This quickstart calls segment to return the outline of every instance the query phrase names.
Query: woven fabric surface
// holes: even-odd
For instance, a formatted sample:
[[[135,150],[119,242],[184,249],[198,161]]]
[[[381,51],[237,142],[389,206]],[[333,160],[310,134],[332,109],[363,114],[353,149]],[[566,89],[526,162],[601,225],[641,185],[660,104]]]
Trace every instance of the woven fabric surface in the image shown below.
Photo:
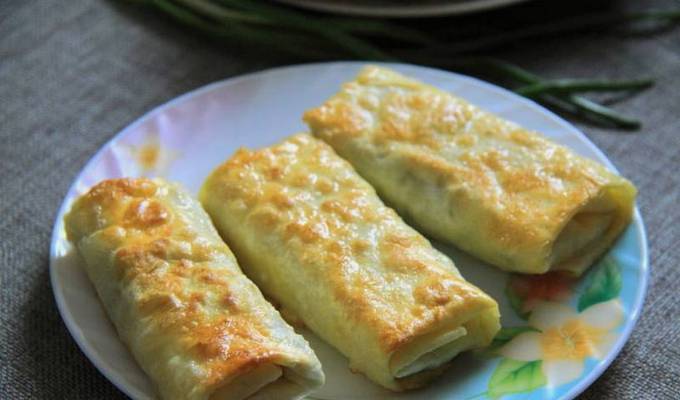
[[[66,190],[86,161],[113,135],[148,110],[196,87],[239,74],[300,61],[286,56],[233,44],[215,43],[179,27],[156,14],[124,2],[97,0],[4,0],[0,8],[0,399],[121,399],[126,397],[100,374],[77,347],[60,318],[49,282],[49,244],[53,221]],[[657,81],[655,88],[616,104],[617,109],[642,118],[644,125],[641,131],[626,132],[596,128],[575,122],[640,189],[639,202],[650,242],[651,279],[647,298],[639,321],[623,351],[604,374],[579,398],[586,399],[680,399],[680,278],[680,173],[680,28],[643,35],[620,37],[595,33],[537,41],[528,45],[506,46],[494,54],[547,76],[626,78],[652,75]],[[497,19],[500,14],[541,13],[548,2],[540,2],[494,13]],[[639,1],[612,1],[612,7],[629,8],[641,5]],[[677,1],[646,1],[644,6],[677,6]]]

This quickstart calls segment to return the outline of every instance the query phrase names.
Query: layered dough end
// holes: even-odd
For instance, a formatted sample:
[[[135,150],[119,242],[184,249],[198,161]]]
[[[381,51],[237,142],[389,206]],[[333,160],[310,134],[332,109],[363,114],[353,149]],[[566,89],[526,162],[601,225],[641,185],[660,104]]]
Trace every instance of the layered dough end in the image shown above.
[[[611,187],[603,187],[599,194],[591,199],[577,211],[566,223],[553,243],[549,258],[548,269],[564,271],[576,276],[580,275],[610,247],[632,219],[635,190],[631,184]]]

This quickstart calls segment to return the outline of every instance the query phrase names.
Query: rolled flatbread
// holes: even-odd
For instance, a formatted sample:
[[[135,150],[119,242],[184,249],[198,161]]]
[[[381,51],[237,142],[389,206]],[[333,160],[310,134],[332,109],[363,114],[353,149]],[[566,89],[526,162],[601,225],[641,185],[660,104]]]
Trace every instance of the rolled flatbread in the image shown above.
[[[499,328],[499,312],[496,302],[462,277],[452,262],[379,200],[372,187],[326,144],[308,134],[299,134],[275,146],[257,151],[242,149],[212,173],[203,185],[199,198],[221,234],[233,249],[245,272],[267,296],[283,306],[282,313],[294,316],[348,358],[350,367],[387,388],[397,391],[421,386],[437,375],[459,352],[488,345]]]
[[[314,135],[329,143],[338,154],[349,161],[364,178],[374,186],[381,197],[407,220],[432,237],[452,244],[489,263],[509,271],[537,274],[553,270],[563,270],[578,276],[610,247],[632,218],[636,189],[628,180],[544,137],[482,110],[458,97],[408,78],[386,68],[367,66],[354,80],[343,85],[340,91],[320,106],[305,113],[304,118]]]
[[[85,269],[121,339],[153,382],[162,398],[168,400],[292,399],[301,397],[323,383],[324,377],[318,360],[306,341],[293,330],[264,298],[256,286],[243,274],[230,250],[220,238],[199,203],[180,187],[160,180],[136,179],[114,179],[101,182],[75,201],[65,220],[67,234],[85,260]]]

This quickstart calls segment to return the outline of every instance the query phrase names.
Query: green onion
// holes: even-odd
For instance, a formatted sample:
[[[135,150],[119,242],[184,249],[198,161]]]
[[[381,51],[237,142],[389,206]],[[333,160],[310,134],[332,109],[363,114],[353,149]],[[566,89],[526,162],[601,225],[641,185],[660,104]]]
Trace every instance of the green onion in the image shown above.
[[[638,129],[641,125],[640,121],[623,115],[612,109],[577,95],[568,93],[559,94],[543,93],[533,98],[559,111],[581,116],[590,121],[600,125],[624,129]],[[462,60],[461,63],[487,69],[526,85],[539,85],[544,83],[541,77],[510,63],[490,58],[473,58],[466,60]],[[635,81],[636,86],[647,86],[652,83],[647,80]],[[620,83],[614,82],[614,86],[621,86]]]
[[[639,121],[579,95],[586,92],[612,92],[645,90],[654,84],[652,79],[638,79],[618,81],[602,79],[545,79],[519,67],[497,59],[465,56],[470,53],[522,40],[538,38],[568,32],[578,32],[639,24],[667,27],[680,22],[680,9],[643,11],[623,14],[619,13],[592,14],[495,33],[460,38],[458,42],[450,40],[451,32],[441,31],[437,34],[382,20],[361,18],[328,16],[299,10],[259,0],[134,0],[157,9],[183,24],[213,37],[234,42],[247,42],[267,49],[284,52],[306,60],[349,58],[374,61],[402,61],[469,71],[476,75],[490,72],[501,81],[515,83],[515,93],[534,99],[557,111],[580,116],[596,124],[634,130],[640,126]],[[390,47],[377,45],[373,40],[391,40]]]
[[[631,80],[621,81],[599,80],[586,80],[561,79],[549,81],[549,80],[538,82],[524,86],[514,90],[517,93],[527,97],[532,97],[544,94],[558,94],[588,92],[604,92],[623,91],[640,90],[648,88],[652,86],[654,81],[650,79]]]
[[[586,15],[560,21],[555,21],[517,29],[504,31],[500,33],[487,35],[431,49],[444,54],[457,54],[490,49],[503,45],[534,38],[543,38],[560,34],[579,32],[610,28],[618,24],[651,23],[673,24],[680,21],[680,10],[661,11],[656,10],[624,14],[612,13]]]

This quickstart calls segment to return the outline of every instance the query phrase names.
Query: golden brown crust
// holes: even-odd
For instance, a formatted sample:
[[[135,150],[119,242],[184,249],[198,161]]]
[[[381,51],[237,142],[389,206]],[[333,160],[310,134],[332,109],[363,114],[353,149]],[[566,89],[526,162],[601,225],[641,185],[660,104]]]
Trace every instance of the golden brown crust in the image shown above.
[[[206,292],[216,299],[234,296],[225,279],[226,270],[232,275],[240,273],[234,268],[220,269],[218,279],[211,267],[204,264],[209,253],[214,252],[229,261],[231,255],[226,245],[217,241],[209,244],[192,240],[198,235],[183,220],[174,217],[172,211],[163,206],[154,196],[159,187],[149,179],[119,179],[105,181],[94,187],[75,207],[76,212],[100,211],[95,218],[106,222],[106,229],[124,228],[130,237],[114,252],[114,266],[124,281],[134,281],[135,286],[141,288],[139,302],[148,320],[170,334],[180,334],[186,341],[185,346],[195,349],[195,353],[200,361],[206,363],[209,380],[216,375],[234,374],[236,369],[248,367],[248,359],[262,359],[270,352],[262,343],[262,337],[268,333],[259,323],[235,307],[221,308],[219,313],[211,316],[202,309],[207,306]],[[123,216],[117,222],[117,216]]]
[[[372,188],[351,171],[351,167],[335,155],[330,147],[305,135],[297,135],[283,144],[254,152],[243,149],[214,172],[213,176],[221,177],[218,183],[229,196],[231,201],[258,199],[249,208],[249,214],[255,217],[261,229],[280,232],[288,250],[306,258],[321,258],[320,262],[301,264],[301,268],[322,267],[324,276],[331,281],[338,301],[342,302],[355,318],[374,324],[377,330],[383,334],[385,350],[392,350],[401,343],[429,326],[444,314],[459,312],[461,307],[476,306],[475,297],[485,297],[482,292],[451,272],[451,267],[432,257],[429,243],[412,229],[404,229],[400,219],[393,211],[380,203]],[[418,294],[431,288],[416,286],[414,293],[394,293],[396,303],[387,301],[395,280],[402,279],[401,273],[425,285],[436,282],[447,286],[447,295],[436,303]],[[382,270],[380,274],[371,274],[364,270],[351,270],[356,267],[349,261],[360,259],[377,259]],[[369,246],[357,246],[355,242],[365,240],[360,229],[369,229],[371,225],[385,227],[376,231]],[[314,182],[312,192],[304,187],[298,187],[297,183],[310,178]],[[429,311],[422,313],[424,307]]]
[[[162,354],[169,350],[192,365],[199,375],[180,379],[193,379],[195,388],[206,393],[212,388],[266,363],[276,363],[292,353],[294,363],[304,356],[304,349],[295,349],[273,337],[278,332],[273,332],[283,321],[272,323],[272,319],[280,317],[241,272],[230,250],[221,240],[196,202],[165,183],[141,178],[107,180],[97,185],[76,201],[66,220],[68,235],[87,255],[93,239],[110,252],[115,283],[109,283],[120,293],[116,303],[129,302],[131,309],[125,309],[125,322],[114,320],[123,339],[136,353],[157,351]],[[141,363],[152,377],[172,380],[172,366],[150,366]],[[103,266],[88,264],[88,272],[96,283]],[[172,382],[160,382],[160,386],[172,386]],[[156,363],[174,362],[160,358]],[[161,349],[164,343],[169,343],[169,348]],[[173,398],[187,395],[179,392]]]
[[[494,301],[461,277],[451,262],[433,248],[426,239],[405,224],[394,211],[383,204],[369,185],[326,144],[306,134],[298,134],[278,145],[256,151],[242,149],[212,173],[201,190],[201,200],[223,234],[230,240],[240,257],[257,251],[245,244],[253,237],[281,256],[280,264],[292,259],[289,273],[313,277],[314,284],[332,293],[332,302],[348,316],[347,324],[367,327],[375,336],[382,352],[390,354],[416,337],[435,328],[445,319],[469,318],[482,309],[496,307]],[[290,301],[276,293],[268,293],[267,284],[260,286],[267,294],[286,306]],[[247,273],[260,268],[243,263]],[[313,327],[315,322],[306,320],[306,324]],[[302,319],[311,318],[300,311]]]
[[[324,132],[323,138],[333,143],[348,136],[364,136],[376,145],[402,154],[412,169],[426,169],[438,177],[443,185],[472,186],[483,197],[482,201],[497,204],[492,229],[498,239],[508,241],[508,245],[520,245],[528,240],[542,237],[534,231],[545,228],[543,224],[536,224],[535,219],[548,221],[557,217],[564,197],[577,201],[588,196],[594,171],[585,170],[571,161],[569,151],[529,133],[519,127],[494,120],[487,114],[463,101],[424,85],[407,91],[393,90],[382,96],[374,112],[376,116],[369,127],[367,109],[353,96],[339,96],[319,107],[305,113],[305,120],[313,126],[333,126],[332,130]],[[480,137],[494,138],[488,148],[459,152],[455,156],[460,162],[453,164],[440,152],[461,135],[465,141]],[[375,80],[377,72],[369,67],[356,80],[368,86],[385,82]],[[557,177],[569,179],[574,183],[566,188],[556,181]],[[513,163],[519,153],[527,155],[528,163]],[[347,83],[344,90],[348,93],[359,89],[357,83]],[[471,130],[469,124],[480,124],[479,120],[484,120],[485,129]],[[525,218],[529,212],[533,218]],[[555,205],[548,208],[545,204]]]
[[[473,203],[478,213],[477,222],[485,233],[483,240],[501,243],[509,248],[531,248],[547,263],[550,238],[556,238],[573,211],[593,198],[608,184],[627,185],[634,192],[630,183],[610,172],[598,164],[578,156],[569,150],[515,124],[483,111],[463,100],[430,86],[411,80],[384,68],[370,66],[363,69],[355,80],[344,84],[341,90],[322,105],[305,113],[304,118],[315,135],[328,142],[341,155],[346,158],[398,209],[410,215],[416,214],[407,197],[392,194],[402,188],[395,170],[417,176],[411,179],[425,192],[438,191],[437,198],[424,198],[425,202],[451,203],[453,208],[464,210],[458,203]],[[453,229],[441,226],[430,229],[431,223],[416,215],[415,221],[432,234],[460,245],[459,233],[442,233]],[[521,269],[528,266],[512,265],[497,259],[504,267]],[[472,228],[459,219],[454,224],[466,224],[459,231]],[[529,268],[541,269],[537,264]]]

